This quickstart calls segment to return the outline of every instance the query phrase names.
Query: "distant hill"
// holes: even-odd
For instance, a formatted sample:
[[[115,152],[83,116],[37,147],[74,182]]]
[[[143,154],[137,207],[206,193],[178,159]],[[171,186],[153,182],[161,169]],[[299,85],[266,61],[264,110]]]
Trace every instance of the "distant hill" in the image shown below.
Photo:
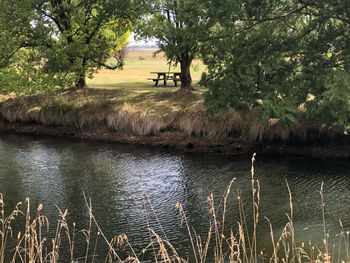
[[[160,48],[155,44],[131,44],[127,46],[127,49],[130,50],[143,50],[147,49],[152,50],[156,50]]]

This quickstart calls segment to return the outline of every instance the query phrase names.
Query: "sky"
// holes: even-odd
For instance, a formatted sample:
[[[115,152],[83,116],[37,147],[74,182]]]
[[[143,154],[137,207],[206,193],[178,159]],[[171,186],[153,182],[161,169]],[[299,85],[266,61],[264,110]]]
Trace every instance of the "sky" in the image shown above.
[[[143,40],[139,41],[141,40],[135,40],[135,35],[136,34],[132,33],[129,38],[129,44],[127,45],[154,45],[156,44],[156,40],[155,39]]]

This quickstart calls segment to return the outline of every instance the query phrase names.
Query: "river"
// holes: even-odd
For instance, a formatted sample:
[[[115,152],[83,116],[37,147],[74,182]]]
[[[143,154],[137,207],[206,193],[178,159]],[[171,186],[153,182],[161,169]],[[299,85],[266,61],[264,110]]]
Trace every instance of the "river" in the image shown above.
[[[175,206],[178,201],[183,205],[189,223],[204,239],[207,233],[210,216],[208,212],[207,198],[212,192],[218,211],[224,193],[231,180],[236,177],[228,201],[227,226],[234,227],[239,218],[236,193],[240,192],[245,208],[248,225],[252,221],[251,210],[251,156],[234,157],[216,154],[185,153],[142,146],[95,142],[63,138],[10,135],[0,135],[0,192],[4,194],[7,212],[19,201],[29,197],[34,211],[38,204],[43,204],[43,211],[51,221],[50,231],[54,231],[59,208],[68,210],[69,223],[76,222],[77,229],[86,227],[88,219],[83,193],[91,199],[94,214],[101,228],[109,239],[115,234],[125,233],[138,252],[149,243],[148,227],[152,228],[162,236],[166,236],[185,258],[191,253],[186,227],[181,224],[181,218]],[[259,234],[258,238],[259,250],[268,251],[271,244],[266,216],[272,223],[277,237],[287,222],[286,214],[289,210],[289,198],[286,181],[291,189],[294,206],[294,220],[298,242],[311,240],[316,243],[322,241],[323,232],[320,187],[324,182],[325,217],[330,238],[340,233],[339,219],[341,219],[345,229],[350,229],[350,164],[345,161],[317,160],[299,157],[270,157],[257,155],[255,178],[259,180],[261,189]]]

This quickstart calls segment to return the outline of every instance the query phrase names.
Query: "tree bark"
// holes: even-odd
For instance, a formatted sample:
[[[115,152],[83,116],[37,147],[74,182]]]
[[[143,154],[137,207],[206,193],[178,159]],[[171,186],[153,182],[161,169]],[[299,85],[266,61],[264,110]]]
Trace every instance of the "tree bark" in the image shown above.
[[[75,86],[79,89],[83,89],[87,87],[85,76],[86,75],[80,75],[79,79]]]
[[[87,59],[85,58],[84,57],[81,64],[82,66],[82,72],[80,72],[79,77],[79,79],[77,83],[76,82],[76,87],[79,89],[83,89],[87,87],[85,75],[87,74],[85,74],[85,70],[87,63]]]
[[[182,55],[180,59],[181,75],[181,90],[186,91],[190,91],[193,89],[192,84],[192,80],[190,68],[191,64],[193,59],[192,56],[187,53],[186,53]]]

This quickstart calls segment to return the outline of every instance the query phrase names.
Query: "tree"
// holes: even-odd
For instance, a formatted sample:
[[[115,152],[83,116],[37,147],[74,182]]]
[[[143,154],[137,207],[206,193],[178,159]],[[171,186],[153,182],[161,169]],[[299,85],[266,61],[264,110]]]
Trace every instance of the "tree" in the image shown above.
[[[217,9],[217,16],[222,18],[216,29],[209,38],[203,53],[203,59],[208,68],[208,74],[202,79],[202,84],[208,87],[209,91],[206,95],[206,101],[209,106],[216,109],[232,107],[245,112],[255,109],[260,111],[265,118],[260,119],[274,118],[290,123],[295,121],[302,107],[304,115],[321,123],[325,123],[330,127],[345,129],[350,117],[346,118],[343,113],[350,111],[350,103],[343,103],[338,108],[338,115],[333,111],[329,111],[329,104],[345,100],[344,94],[349,90],[350,85],[348,76],[350,72],[349,39],[350,25],[349,20],[350,2],[341,0],[335,1],[331,0],[319,1],[302,0],[258,1],[246,0],[237,2],[236,8],[226,9],[226,15],[223,10]],[[324,99],[330,95],[334,96],[332,100]],[[339,84],[338,92],[335,83]]]
[[[210,2],[202,0],[157,0],[148,2],[148,10],[144,16],[143,22],[139,23],[136,30],[139,36],[156,39],[160,48],[165,54],[170,63],[173,62],[180,64],[181,72],[181,90],[192,90],[192,80],[190,68],[193,60],[199,53],[201,44],[200,40],[204,38],[214,23],[210,14]]]
[[[115,49],[118,45],[121,38],[125,40],[125,35],[129,33],[131,24],[132,16],[131,2],[126,0],[97,0],[93,1],[55,0],[50,0],[35,6],[38,16],[38,22],[50,28],[51,34],[50,42],[44,43],[43,47],[47,52],[48,61],[47,66],[48,70],[57,70],[55,71],[67,70],[73,72],[77,77],[77,81],[76,86],[80,88],[86,86],[85,78],[87,74],[91,74],[94,69],[103,66],[109,69],[115,69],[121,66],[119,64],[111,65],[106,63]]]
[[[122,65],[119,63],[112,64],[107,62],[115,50],[121,47],[121,43],[125,45],[127,37],[130,31],[135,16],[133,10],[132,1],[126,0],[52,0],[45,1],[41,0],[12,1],[7,0],[2,0],[14,5],[20,9],[23,2],[27,9],[25,10],[27,14],[31,14],[30,20],[26,19],[25,29],[31,32],[26,40],[19,43],[15,49],[17,51],[22,48],[30,48],[38,50],[41,57],[40,64],[44,72],[51,73],[64,74],[71,77],[78,88],[82,88],[86,86],[85,78],[93,73],[93,71],[102,66],[111,69],[116,69]],[[17,23],[22,23],[20,15]],[[16,34],[10,34],[13,40]]]
[[[30,22],[34,19],[35,16],[31,9],[31,3],[22,1],[24,2],[20,6],[18,2],[14,1],[0,0],[0,8],[2,11],[0,15],[0,68],[6,67],[9,63],[12,56],[20,49],[26,47],[32,47],[34,44],[29,40],[34,36],[30,26]]]
[[[42,71],[43,66],[45,62],[44,54],[38,49],[44,32],[40,32],[34,28],[33,22],[38,18],[33,7],[33,1],[16,1],[0,0],[0,8],[2,11],[0,15],[0,88],[1,92],[9,92],[13,91],[20,92],[33,92],[39,90],[45,89],[45,90],[54,88],[58,86],[64,86],[70,83],[69,78],[61,74],[53,73],[46,73]]]

